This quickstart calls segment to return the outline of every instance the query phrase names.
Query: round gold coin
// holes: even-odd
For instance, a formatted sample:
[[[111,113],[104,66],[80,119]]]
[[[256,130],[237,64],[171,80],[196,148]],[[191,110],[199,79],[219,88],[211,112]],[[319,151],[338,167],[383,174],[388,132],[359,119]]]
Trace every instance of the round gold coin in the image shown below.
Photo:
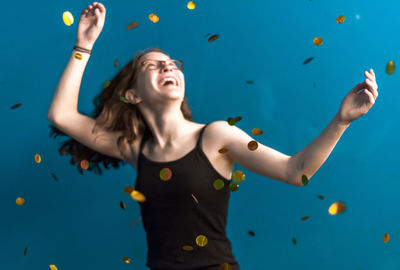
[[[390,239],[390,235],[386,233],[386,234],[383,235],[383,242],[385,242],[385,243],[389,242]]]
[[[336,215],[344,212],[346,208],[345,204],[343,202],[337,201],[339,202],[335,202],[332,204],[331,205],[328,210],[329,214],[334,215]]]
[[[170,180],[172,176],[172,172],[171,169],[167,168],[164,168],[160,170],[160,176],[161,180],[166,181]]]
[[[253,140],[249,142],[248,145],[248,149],[252,151],[256,150],[258,147],[258,143],[254,140]]]
[[[318,37],[315,37],[313,41],[314,45],[319,46],[321,45],[323,41],[322,38]]]
[[[19,205],[23,205],[25,201],[22,197],[18,197],[16,200],[16,204]]]
[[[342,15],[338,16],[336,19],[337,23],[341,24],[342,23],[345,21],[345,17]]]
[[[196,244],[201,247],[205,247],[203,246],[207,245],[208,241],[207,237],[203,235],[200,235],[196,237]]]

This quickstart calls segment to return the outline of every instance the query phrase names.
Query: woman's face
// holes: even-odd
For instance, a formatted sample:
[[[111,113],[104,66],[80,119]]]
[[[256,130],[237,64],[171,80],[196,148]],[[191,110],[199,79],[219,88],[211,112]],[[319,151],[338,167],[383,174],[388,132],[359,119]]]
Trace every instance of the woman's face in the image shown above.
[[[185,87],[184,76],[182,72],[173,61],[171,61],[170,57],[160,52],[151,52],[142,56],[139,62],[139,73],[137,79],[137,89],[139,92],[142,99],[165,98],[181,99],[183,100],[185,92]]]

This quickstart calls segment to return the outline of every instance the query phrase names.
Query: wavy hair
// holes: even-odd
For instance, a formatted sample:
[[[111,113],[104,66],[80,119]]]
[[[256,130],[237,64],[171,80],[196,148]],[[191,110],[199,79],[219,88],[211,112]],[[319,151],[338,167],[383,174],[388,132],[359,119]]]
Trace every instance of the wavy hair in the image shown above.
[[[123,102],[126,91],[136,85],[139,68],[140,59],[146,54],[152,52],[160,52],[169,55],[160,49],[156,48],[152,48],[144,51],[140,51],[132,60],[123,67],[117,75],[113,78],[108,86],[103,88],[101,92],[95,97],[93,102],[95,106],[94,112],[90,115],[97,121],[92,130],[92,133],[97,133],[95,128],[99,127],[107,131],[121,131],[122,135],[116,141],[121,156],[125,157],[122,150],[123,141],[127,142],[130,144],[140,135],[151,132],[144,118],[137,105],[129,103]],[[75,140],[64,133],[55,126],[50,124],[50,137],[65,136],[70,138],[64,142],[59,149],[60,155],[71,155],[70,164],[75,165],[77,162],[77,168],[80,174],[84,174],[80,162],[86,159],[89,163],[88,171],[93,171],[97,174],[103,174],[99,164],[102,162],[105,169],[109,169],[110,163],[115,169],[119,168],[119,163],[125,164],[124,160],[119,159],[99,153]],[[184,118],[190,121],[194,120],[185,95],[181,106],[181,110]]]

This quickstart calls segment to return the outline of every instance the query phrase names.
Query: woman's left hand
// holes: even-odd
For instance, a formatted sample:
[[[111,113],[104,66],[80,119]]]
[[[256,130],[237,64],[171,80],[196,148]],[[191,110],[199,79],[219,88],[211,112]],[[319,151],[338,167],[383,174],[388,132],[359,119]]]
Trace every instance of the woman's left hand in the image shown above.
[[[370,72],[365,71],[366,80],[363,82],[356,85],[346,96],[343,100],[338,114],[340,120],[344,123],[348,124],[360,117],[368,112],[370,108],[374,105],[375,101],[378,96],[378,91],[377,93],[378,86],[376,83],[375,75],[372,69],[370,69]],[[359,92],[362,88],[364,90]]]

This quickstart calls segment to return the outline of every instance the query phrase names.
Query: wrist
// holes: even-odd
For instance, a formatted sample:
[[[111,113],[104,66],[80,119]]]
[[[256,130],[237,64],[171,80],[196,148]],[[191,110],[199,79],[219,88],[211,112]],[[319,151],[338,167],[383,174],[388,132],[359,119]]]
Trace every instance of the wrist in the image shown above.
[[[77,41],[75,44],[75,46],[77,46],[87,50],[92,50],[93,46],[93,44],[85,43],[86,42],[81,42]]]

